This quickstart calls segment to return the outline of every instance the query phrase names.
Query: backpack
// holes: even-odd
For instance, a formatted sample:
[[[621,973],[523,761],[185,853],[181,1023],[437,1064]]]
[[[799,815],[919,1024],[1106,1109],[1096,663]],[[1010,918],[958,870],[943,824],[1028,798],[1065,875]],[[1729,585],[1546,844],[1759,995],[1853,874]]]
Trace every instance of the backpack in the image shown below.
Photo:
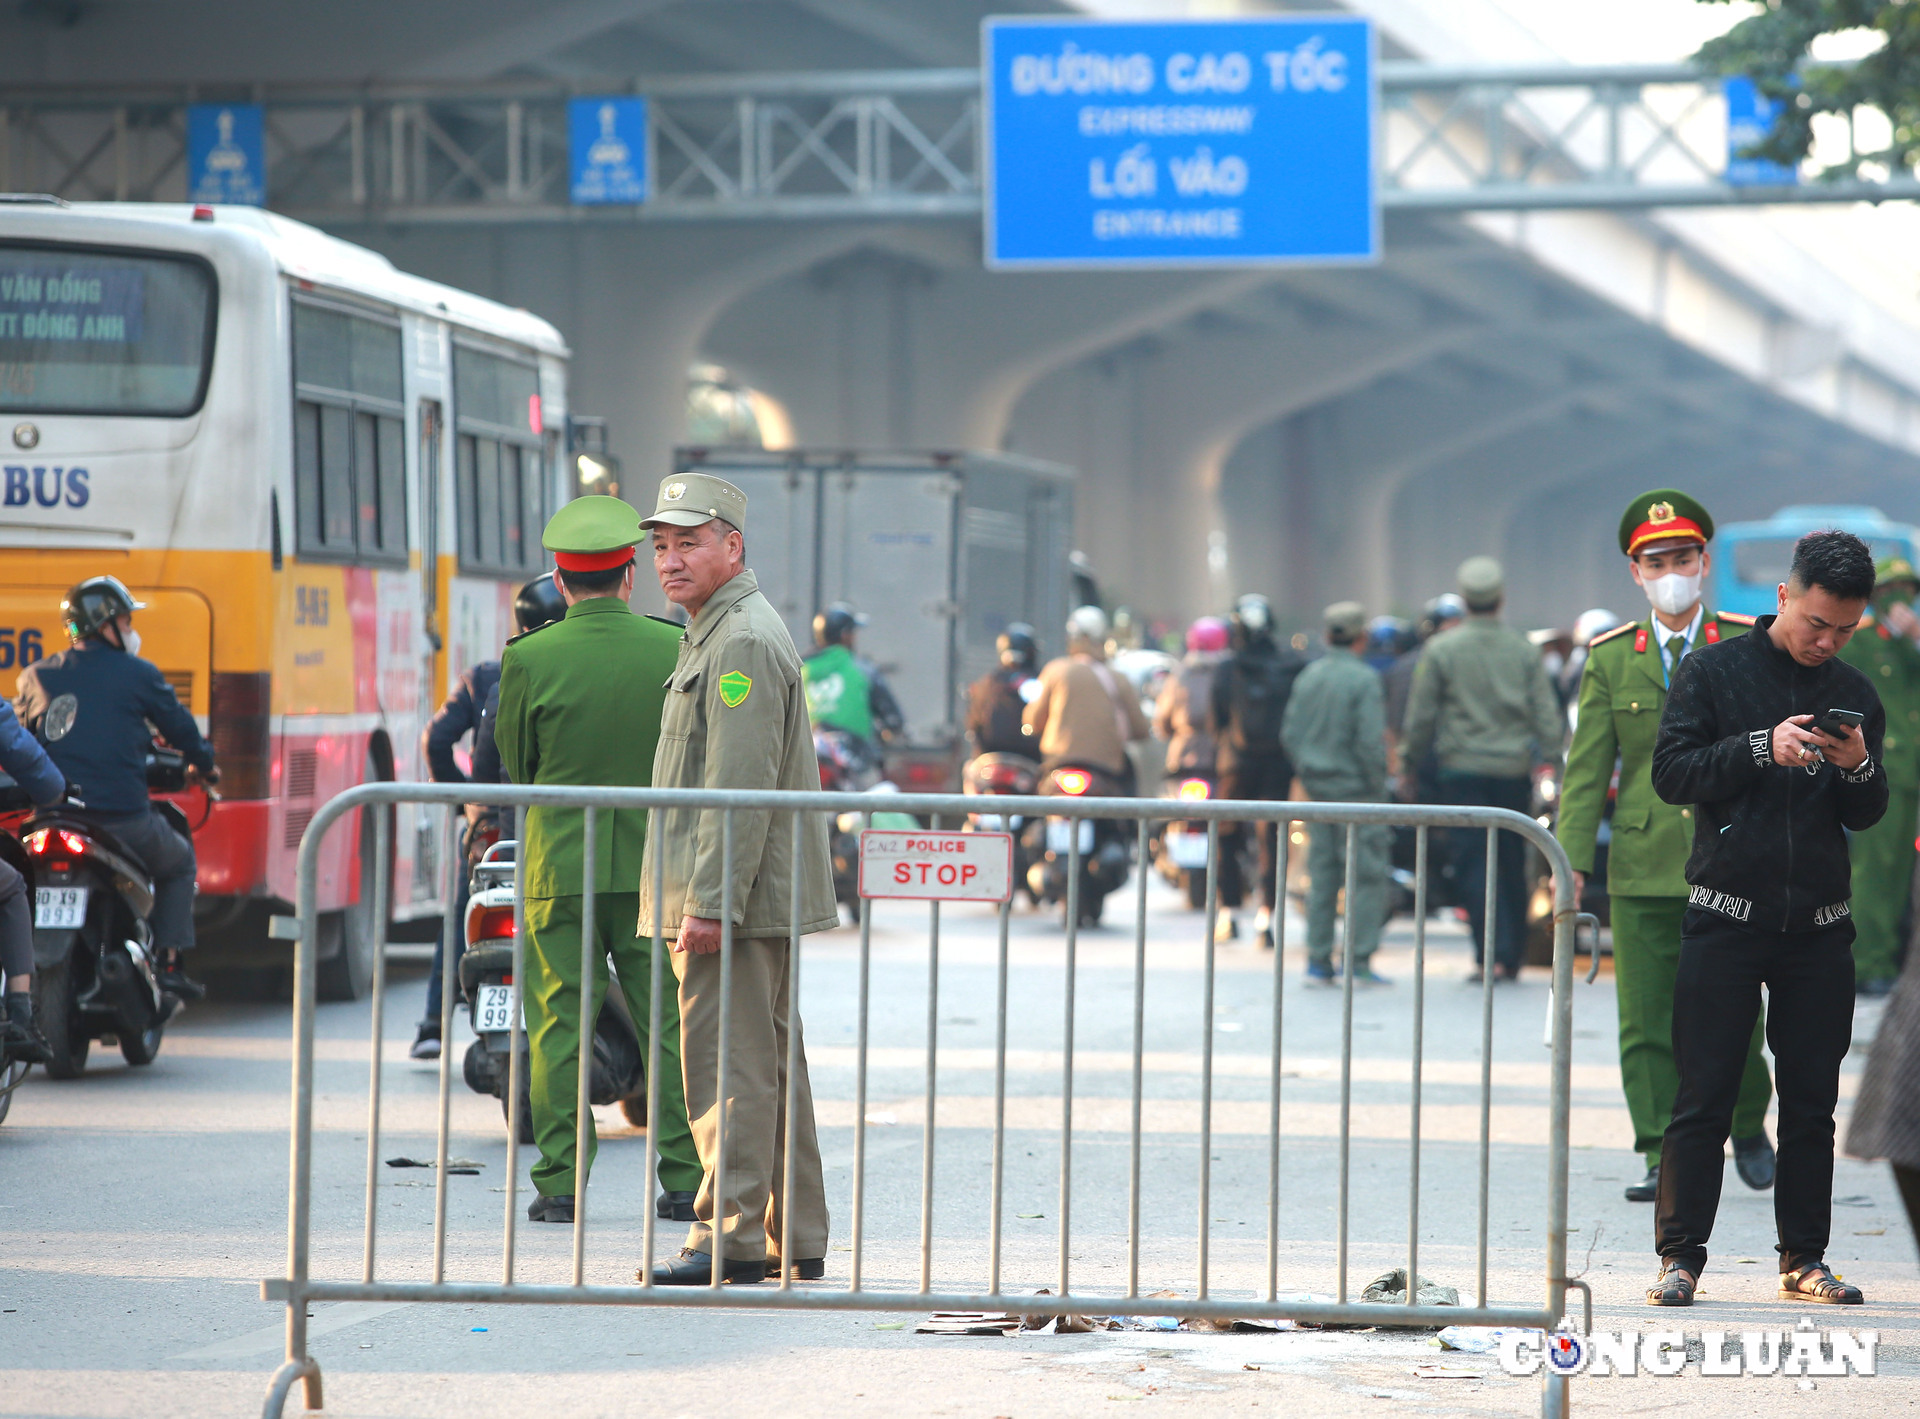
[[[1282,656],[1270,650],[1260,654],[1244,653],[1231,662],[1229,696],[1231,718],[1229,732],[1235,747],[1251,753],[1280,753],[1280,729],[1291,690],[1305,662],[1297,656]]]

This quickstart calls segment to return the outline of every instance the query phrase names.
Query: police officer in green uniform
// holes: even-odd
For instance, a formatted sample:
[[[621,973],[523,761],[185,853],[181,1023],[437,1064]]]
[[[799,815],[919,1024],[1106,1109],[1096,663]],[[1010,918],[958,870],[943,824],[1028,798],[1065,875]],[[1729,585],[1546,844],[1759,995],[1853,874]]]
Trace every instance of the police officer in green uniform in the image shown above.
[[[1749,629],[1752,617],[1708,610],[1701,599],[1714,523],[1704,507],[1681,491],[1660,488],[1635,498],[1620,522],[1619,543],[1633,578],[1652,604],[1652,615],[1605,632],[1590,642],[1561,792],[1557,836],[1575,873],[1576,899],[1593,867],[1598,833],[1616,763],[1619,774],[1608,867],[1622,1078],[1638,1151],[1648,1163],[1647,1177],[1625,1189],[1628,1200],[1652,1202],[1657,1192],[1658,1163],[1678,1084],[1672,1041],[1672,1004],[1688,890],[1684,874],[1693,839],[1692,808],[1668,806],[1653,792],[1651,758],[1672,672],[1687,653]],[[1757,1190],[1772,1186],[1775,1157],[1763,1126],[1772,1086],[1761,1051],[1762,1029],[1757,1022],[1732,1126],[1736,1166],[1743,1181]]]
[[[556,555],[556,583],[568,607],[564,617],[509,641],[502,660],[496,740],[506,770],[514,783],[649,787],[666,689],[678,655],[679,627],[631,612],[635,547],[644,537],[634,508],[617,498],[594,495],[568,502],[547,524],[542,544]],[[532,1121],[540,1157],[531,1174],[538,1193],[527,1213],[535,1221],[569,1222],[573,1219],[584,881],[583,810],[534,806],[528,813],[522,856],[526,928],[524,1002],[530,1050]],[[634,935],[647,820],[645,810],[603,810],[596,814],[594,976],[586,1019],[596,1019],[608,985],[610,955],[644,1051],[651,1018],[651,940]],[[688,1122],[681,1066],[678,1010],[670,999],[662,1014],[657,1115],[651,1119],[662,1193],[656,1205],[660,1217],[690,1221],[702,1171]],[[590,1119],[588,1170],[596,1144]]]
[[[1916,831],[1920,824],[1920,650],[1913,641],[1920,628],[1912,606],[1920,580],[1908,559],[1896,556],[1879,561],[1873,611],[1839,654],[1869,676],[1878,691],[1887,716],[1883,763],[1890,793],[1888,811],[1874,827],[1849,835],[1853,887],[1852,918],[1856,933],[1853,946],[1858,994],[1871,997],[1886,996],[1900,972],[1903,942],[1901,934],[1912,889]]]

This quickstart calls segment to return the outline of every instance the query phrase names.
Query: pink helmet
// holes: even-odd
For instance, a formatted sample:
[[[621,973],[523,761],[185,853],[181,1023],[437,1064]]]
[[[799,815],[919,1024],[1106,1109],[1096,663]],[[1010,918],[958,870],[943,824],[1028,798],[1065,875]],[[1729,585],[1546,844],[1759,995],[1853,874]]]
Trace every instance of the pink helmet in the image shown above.
[[[1225,621],[1216,617],[1208,616],[1197,619],[1189,628],[1186,634],[1186,649],[1196,652],[1213,652],[1227,649],[1229,642],[1229,629]]]

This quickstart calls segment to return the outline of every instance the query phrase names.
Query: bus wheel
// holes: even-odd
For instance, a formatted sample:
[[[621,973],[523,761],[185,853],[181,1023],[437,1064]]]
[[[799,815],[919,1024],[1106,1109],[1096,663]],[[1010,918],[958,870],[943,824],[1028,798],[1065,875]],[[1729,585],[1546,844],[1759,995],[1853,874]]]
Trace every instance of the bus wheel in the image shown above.
[[[360,811],[358,901],[341,911],[321,914],[319,926],[321,957],[317,963],[316,992],[320,1000],[334,1002],[360,1000],[370,991],[377,952],[384,948],[385,924],[374,921],[375,871],[375,812],[390,810],[369,808]]]

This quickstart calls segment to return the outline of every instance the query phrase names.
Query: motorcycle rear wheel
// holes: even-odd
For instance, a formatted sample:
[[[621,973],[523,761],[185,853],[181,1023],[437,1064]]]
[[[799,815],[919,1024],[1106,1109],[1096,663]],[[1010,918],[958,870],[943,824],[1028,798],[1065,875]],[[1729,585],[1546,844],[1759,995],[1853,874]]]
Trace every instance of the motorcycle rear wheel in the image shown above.
[[[36,1018],[53,1054],[53,1061],[43,1066],[50,1079],[75,1079],[84,1072],[91,1046],[91,1038],[76,1004],[72,976],[72,962],[70,958],[58,966],[34,971],[33,987]]]

